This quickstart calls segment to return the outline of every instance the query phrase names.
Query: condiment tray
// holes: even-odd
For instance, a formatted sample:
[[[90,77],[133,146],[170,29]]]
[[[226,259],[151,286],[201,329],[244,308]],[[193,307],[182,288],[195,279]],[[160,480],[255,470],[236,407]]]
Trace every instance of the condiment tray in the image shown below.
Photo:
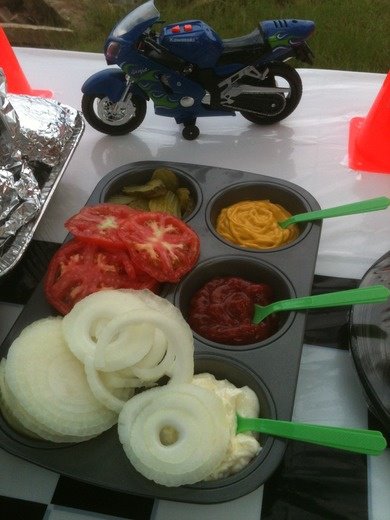
[[[274,249],[260,250],[246,249],[232,244],[221,238],[215,230],[216,217],[222,208],[240,200],[268,199],[283,206],[292,214],[320,209],[319,204],[311,194],[295,184],[265,175],[210,166],[160,161],[145,161],[125,165],[107,174],[98,184],[90,196],[87,205],[106,202],[111,195],[120,191],[123,186],[131,184],[137,185],[147,182],[155,168],[166,167],[176,173],[182,186],[188,187],[194,200],[194,209],[184,220],[198,233],[201,244],[200,258],[197,265],[177,284],[165,284],[160,294],[175,304],[187,318],[191,295],[211,278],[218,276],[239,276],[251,281],[267,283],[274,288],[275,300],[310,295],[321,232],[321,220],[300,225],[300,236],[290,243]],[[198,503],[216,503],[231,500],[255,490],[271,476],[282,460],[287,441],[264,436],[259,438],[263,448],[257,457],[245,468],[237,474],[221,480],[174,488],[158,485],[136,472],[125,455],[115,427],[94,439],[77,444],[66,445],[28,439],[18,434],[0,416],[0,446],[11,453],[56,472],[93,484],[128,493],[171,500]],[[249,385],[258,395],[262,417],[286,420],[291,420],[301,356],[306,317],[305,312],[282,313],[278,331],[266,340],[250,345],[230,346],[208,341],[194,333],[195,349],[195,372],[211,372],[219,379],[227,379],[237,386]],[[0,348],[0,356],[5,357],[12,342],[28,324],[37,319],[56,314],[47,302],[40,284]]]

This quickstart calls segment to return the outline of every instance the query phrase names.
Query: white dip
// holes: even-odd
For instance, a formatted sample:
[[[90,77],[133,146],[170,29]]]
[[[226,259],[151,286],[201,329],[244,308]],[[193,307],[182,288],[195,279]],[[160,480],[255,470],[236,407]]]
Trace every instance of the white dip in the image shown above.
[[[259,404],[258,399],[254,391],[247,386],[238,388],[227,380],[218,380],[212,375],[208,373],[202,373],[194,376],[192,383],[216,393],[223,401],[228,419],[230,430],[230,441],[227,453],[224,459],[221,463],[205,480],[214,480],[221,479],[236,473],[242,469],[258,454],[261,449],[259,442],[251,432],[236,434],[236,413],[245,417],[259,417]]]

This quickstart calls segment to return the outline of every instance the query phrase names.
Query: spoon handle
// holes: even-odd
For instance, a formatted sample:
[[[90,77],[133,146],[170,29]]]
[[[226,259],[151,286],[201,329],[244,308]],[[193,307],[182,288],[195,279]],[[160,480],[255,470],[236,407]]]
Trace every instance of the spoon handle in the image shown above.
[[[326,218],[336,217],[385,209],[390,205],[390,198],[383,196],[381,197],[375,198],[335,207],[295,215],[283,221],[279,222],[279,225],[283,228],[285,228],[292,224]]]
[[[390,297],[390,289],[382,285],[375,285],[371,286],[323,294],[313,296],[309,296],[286,300],[282,300],[269,305],[273,307],[273,312],[277,311],[294,310],[329,307],[340,306],[369,303],[377,303],[385,301]]]
[[[361,453],[371,455],[379,455],[387,446],[386,440],[380,431],[359,429],[355,429],[326,426],[269,419],[249,418],[243,418],[237,415],[237,433],[245,431],[254,431],[275,436],[336,448],[357,453]]]

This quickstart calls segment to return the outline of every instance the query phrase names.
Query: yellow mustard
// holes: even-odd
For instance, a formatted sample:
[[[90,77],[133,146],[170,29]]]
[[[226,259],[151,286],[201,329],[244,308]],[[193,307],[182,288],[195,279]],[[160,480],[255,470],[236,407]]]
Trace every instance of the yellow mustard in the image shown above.
[[[291,225],[284,229],[279,226],[278,222],[289,218],[291,215],[282,205],[272,203],[268,200],[244,200],[222,209],[217,218],[216,229],[219,234],[228,241],[246,248],[259,249],[268,249],[278,247],[295,239],[299,234],[298,225]]]

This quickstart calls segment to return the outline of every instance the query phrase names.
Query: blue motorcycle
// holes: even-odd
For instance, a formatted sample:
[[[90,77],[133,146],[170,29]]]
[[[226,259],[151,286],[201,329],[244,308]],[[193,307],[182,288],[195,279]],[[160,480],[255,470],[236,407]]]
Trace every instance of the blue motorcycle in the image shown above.
[[[122,135],[134,131],[142,122],[146,114],[147,100],[153,100],[155,114],[174,118],[177,123],[183,125],[182,136],[189,140],[197,138],[200,133],[196,123],[197,117],[222,116],[234,116],[238,112],[249,121],[260,125],[276,123],[290,115],[297,106],[302,96],[302,81],[296,70],[285,62],[292,58],[311,64],[313,55],[306,41],[316,28],[314,22],[306,20],[284,19],[261,21],[251,34],[229,39],[221,39],[211,27],[199,20],[190,20],[164,25],[153,1],[149,0],[132,11],[115,26],[105,43],[104,54],[108,65],[118,65],[96,73],[86,80],[82,87],[82,111],[87,122],[98,131],[112,135]],[[161,24],[158,31],[152,27]]]

